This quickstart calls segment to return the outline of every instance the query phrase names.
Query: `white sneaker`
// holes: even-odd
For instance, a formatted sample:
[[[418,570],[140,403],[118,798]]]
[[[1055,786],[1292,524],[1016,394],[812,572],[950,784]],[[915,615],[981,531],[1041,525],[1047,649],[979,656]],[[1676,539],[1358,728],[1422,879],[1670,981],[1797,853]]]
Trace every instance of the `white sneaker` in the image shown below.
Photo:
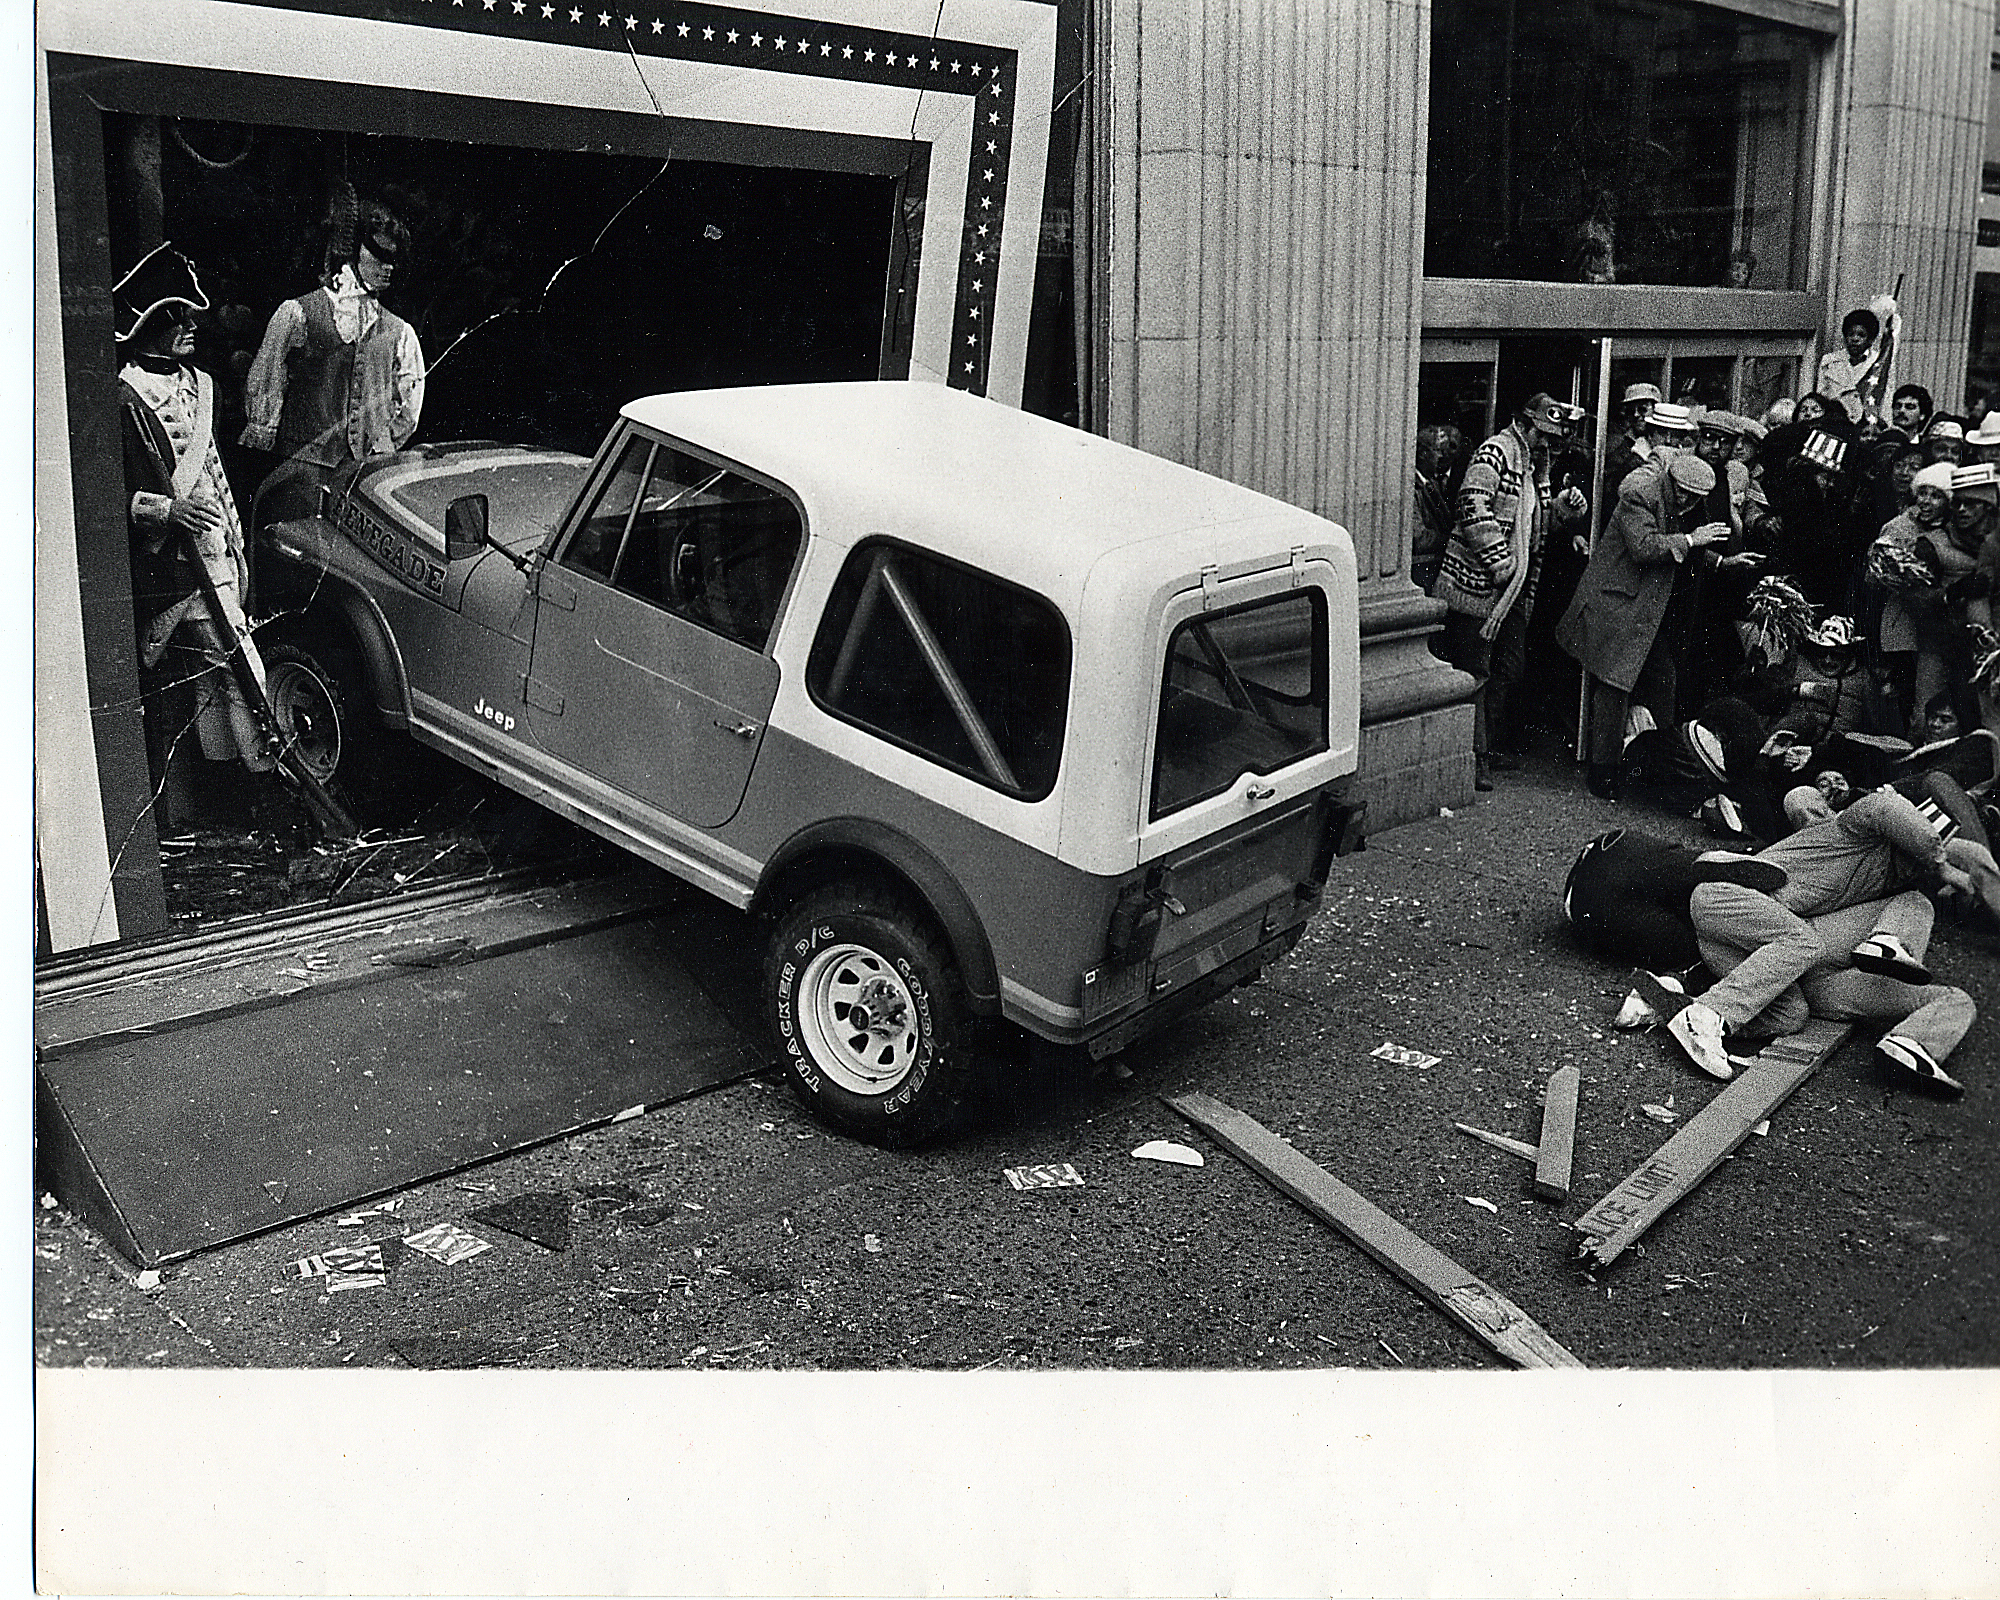
[[[1627,1031],[1655,1026],[1662,1020],[1658,1011],[1636,988],[1629,992],[1613,1022],[1614,1029]],[[1663,988],[1677,994],[1685,993],[1684,987],[1679,979],[1670,974],[1654,975],[1654,981]]]
[[[1724,1080],[1732,1078],[1735,1070],[1724,1044],[1724,1019],[1716,1011],[1699,1001],[1691,1001],[1666,1024],[1670,1034],[1698,1068],[1713,1077]]]
[[[1858,970],[1915,985],[1927,985],[1934,981],[1932,973],[1920,963],[1894,935],[1878,932],[1862,942],[1852,953],[1851,961]]]
[[[1893,1067],[1908,1075],[1919,1085],[1932,1091],[1953,1098],[1963,1096],[1964,1086],[1944,1070],[1925,1048],[1915,1041],[1904,1036],[1888,1034],[1877,1043],[1877,1053]]]

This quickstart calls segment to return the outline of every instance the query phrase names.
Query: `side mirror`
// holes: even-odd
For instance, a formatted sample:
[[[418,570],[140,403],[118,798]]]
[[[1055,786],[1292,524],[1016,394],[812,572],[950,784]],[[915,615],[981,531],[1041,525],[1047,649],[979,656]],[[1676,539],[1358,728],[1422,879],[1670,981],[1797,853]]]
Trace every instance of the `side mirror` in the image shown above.
[[[458,497],[448,504],[445,521],[446,553],[448,561],[461,560],[476,554],[488,545],[489,501],[484,493],[475,493]]]

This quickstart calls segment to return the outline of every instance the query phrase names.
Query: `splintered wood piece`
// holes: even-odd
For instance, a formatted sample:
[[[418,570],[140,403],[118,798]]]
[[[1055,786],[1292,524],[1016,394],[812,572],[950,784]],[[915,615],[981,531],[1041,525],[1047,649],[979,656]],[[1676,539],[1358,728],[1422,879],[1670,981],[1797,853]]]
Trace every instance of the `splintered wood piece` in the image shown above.
[[[1453,1122],[1456,1129],[1492,1146],[1530,1161],[1535,1161],[1539,1153],[1538,1148],[1534,1145],[1459,1122]]]
[[[1719,1166],[1780,1103],[1796,1090],[1845,1040],[1851,1028],[1846,1023],[1816,1019],[1799,1033],[1769,1042],[1733,1080],[1633,1173],[1577,1220],[1573,1227],[1584,1236],[1579,1255],[1607,1266],[1635,1242],[1657,1219]]]
[[[1254,1119],[1204,1093],[1194,1092],[1166,1098],[1167,1104],[1291,1198],[1344,1235],[1416,1289],[1419,1294],[1508,1361],[1522,1368],[1577,1368],[1583,1365],[1517,1306],[1304,1156]]]
[[[1572,1064],[1559,1069],[1550,1079],[1546,1089],[1543,1120],[1535,1171],[1532,1182],[1533,1193],[1542,1198],[1561,1201],[1570,1195],[1574,1139],[1580,1084],[1580,1069]]]

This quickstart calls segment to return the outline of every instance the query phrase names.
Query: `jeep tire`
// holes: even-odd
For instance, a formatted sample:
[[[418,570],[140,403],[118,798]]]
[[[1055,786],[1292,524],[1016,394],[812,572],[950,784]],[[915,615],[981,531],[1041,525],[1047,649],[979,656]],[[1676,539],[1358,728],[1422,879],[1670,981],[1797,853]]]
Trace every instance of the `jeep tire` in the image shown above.
[[[263,652],[267,693],[280,737],[292,746],[312,778],[325,785],[350,774],[352,768],[353,716],[339,678],[312,652],[291,642],[268,645]]]
[[[874,885],[845,881],[814,890],[780,914],[767,947],[761,998],[795,1095],[820,1119],[845,1132],[890,1147],[911,1147],[960,1127],[977,1104],[981,1070],[962,982],[943,937],[900,898]]]

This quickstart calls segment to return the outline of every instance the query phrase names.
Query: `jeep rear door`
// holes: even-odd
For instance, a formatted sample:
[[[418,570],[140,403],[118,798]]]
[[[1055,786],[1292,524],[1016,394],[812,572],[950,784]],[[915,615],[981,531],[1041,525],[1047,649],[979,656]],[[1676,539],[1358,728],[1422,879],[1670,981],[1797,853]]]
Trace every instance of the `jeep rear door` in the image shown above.
[[[739,807],[778,685],[778,666],[764,651],[802,542],[803,522],[796,504],[781,490],[631,428],[598,485],[539,576],[531,669],[525,695],[530,730],[544,750],[657,810],[706,829],[726,824]]]

